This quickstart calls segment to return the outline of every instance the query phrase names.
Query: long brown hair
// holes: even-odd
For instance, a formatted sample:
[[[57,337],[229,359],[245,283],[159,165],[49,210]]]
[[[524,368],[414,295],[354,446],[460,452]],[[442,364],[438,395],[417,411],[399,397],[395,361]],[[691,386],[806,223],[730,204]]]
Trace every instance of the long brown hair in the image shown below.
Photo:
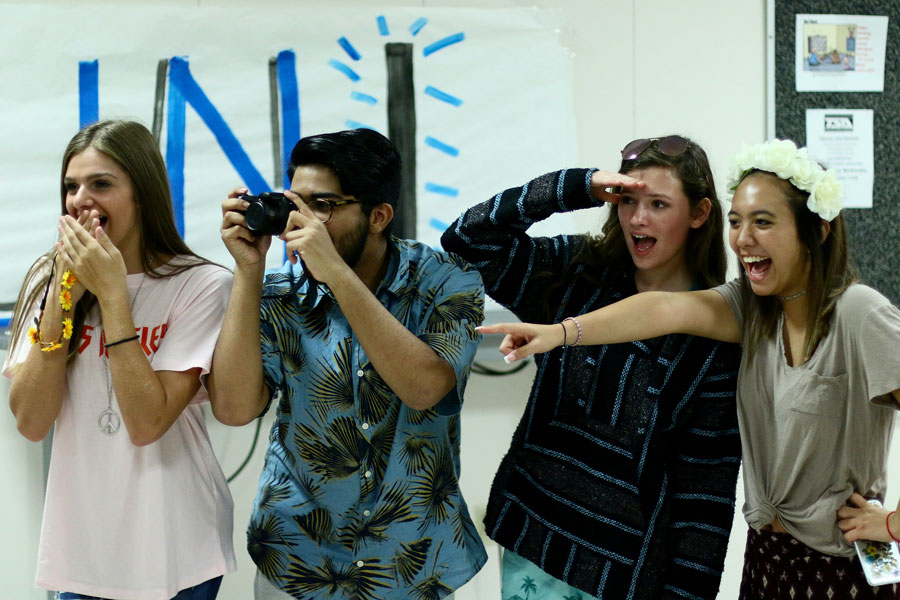
[[[821,340],[829,331],[836,302],[842,293],[859,278],[850,258],[846,228],[842,213],[830,222],[830,231],[823,241],[822,218],[808,208],[807,203],[810,193],[799,189],[787,180],[767,171],[751,170],[741,178],[738,188],[750,177],[766,177],[775,182],[784,192],[784,197],[794,216],[797,234],[800,242],[807,249],[809,258],[809,278],[805,296],[808,303],[806,334],[803,351],[804,360],[810,358]],[[778,333],[778,325],[782,312],[782,306],[776,296],[757,296],[751,289],[746,273],[742,270],[740,279],[745,319],[744,327],[747,334],[747,342],[744,349],[752,359],[755,348],[761,341],[774,338]]]
[[[648,148],[633,159],[623,159],[618,172],[624,174],[640,169],[653,167],[668,168],[678,177],[692,210],[705,198],[709,199],[711,207],[707,220],[699,227],[690,230],[686,244],[687,266],[698,289],[705,289],[719,285],[725,281],[727,262],[724,240],[724,220],[722,207],[717,194],[712,173],[706,152],[696,143],[686,137],[687,145],[684,152],[676,156],[669,156],[659,149],[657,141],[653,141]],[[599,283],[600,271],[605,265],[626,264],[632,262],[618,215],[618,206],[611,206],[608,218],[603,226],[601,236],[588,236],[584,248],[572,260],[560,279],[549,285],[545,301],[548,318],[552,318],[555,308],[549,306],[550,298],[562,288],[572,286],[582,281],[595,285]]]
[[[60,179],[61,215],[67,214],[65,177],[71,158],[91,147],[112,159],[131,179],[136,220],[140,223],[140,253],[143,271],[151,278],[170,277],[192,267],[210,262],[194,254],[178,234],[175,224],[166,166],[155,140],[149,130],[141,124],[133,121],[107,120],[92,124],[79,131],[69,142],[63,156]],[[56,251],[52,249],[36,260],[27,273],[17,299],[12,324],[12,353],[30,316],[29,312],[39,294],[43,294],[51,278]],[[73,340],[80,339],[85,317],[96,301],[93,294],[86,291],[75,307],[73,318]],[[191,256],[192,260],[166,265],[163,259],[176,255]],[[67,360],[71,361],[76,354],[77,342],[71,342]]]

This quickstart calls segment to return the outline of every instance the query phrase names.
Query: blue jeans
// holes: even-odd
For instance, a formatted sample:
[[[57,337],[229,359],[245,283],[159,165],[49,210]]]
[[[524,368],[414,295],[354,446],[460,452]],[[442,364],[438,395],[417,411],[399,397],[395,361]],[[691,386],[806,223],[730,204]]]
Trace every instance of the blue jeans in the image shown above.
[[[216,598],[223,576],[219,576],[195,586],[181,590],[172,600],[213,600]],[[92,596],[81,595],[76,593],[64,592],[58,592],[56,596],[56,600],[108,600]]]

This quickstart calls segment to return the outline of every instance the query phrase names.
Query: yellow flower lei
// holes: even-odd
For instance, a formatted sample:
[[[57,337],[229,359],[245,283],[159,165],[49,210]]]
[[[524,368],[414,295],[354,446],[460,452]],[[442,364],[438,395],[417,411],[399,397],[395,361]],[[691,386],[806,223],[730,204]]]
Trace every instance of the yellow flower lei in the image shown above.
[[[68,289],[62,289],[59,296],[60,305],[63,311],[70,311],[72,307],[72,303],[71,294]]]
[[[41,344],[41,352],[50,352],[58,349],[62,347],[62,340],[69,340],[73,334],[73,323],[71,318],[64,316],[61,322],[62,328],[60,336],[55,340],[51,342],[44,342],[40,333],[40,321],[43,316],[43,311],[39,317],[35,321],[35,326],[30,327],[27,333],[32,344]],[[70,289],[77,282],[77,278],[70,270],[66,270],[61,279],[59,299],[60,305],[63,312],[69,312],[72,308],[72,301]]]

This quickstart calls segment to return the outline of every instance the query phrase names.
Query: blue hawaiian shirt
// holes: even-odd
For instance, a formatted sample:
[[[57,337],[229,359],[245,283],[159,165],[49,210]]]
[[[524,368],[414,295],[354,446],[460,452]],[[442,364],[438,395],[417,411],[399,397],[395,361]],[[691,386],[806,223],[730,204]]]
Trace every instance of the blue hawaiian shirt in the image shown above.
[[[391,239],[389,269],[375,296],[401,322],[454,368],[457,386],[432,409],[417,411],[404,404],[376,372],[327,286],[309,283],[300,265],[287,264],[266,274],[261,305],[261,337],[265,382],[275,395],[277,412],[248,530],[248,551],[261,573],[284,591],[300,599],[434,599],[444,597],[470,579],[486,561],[486,554],[460,491],[459,416],[466,382],[480,336],[474,329],[483,319],[484,291],[479,273],[458,258],[409,240]]]

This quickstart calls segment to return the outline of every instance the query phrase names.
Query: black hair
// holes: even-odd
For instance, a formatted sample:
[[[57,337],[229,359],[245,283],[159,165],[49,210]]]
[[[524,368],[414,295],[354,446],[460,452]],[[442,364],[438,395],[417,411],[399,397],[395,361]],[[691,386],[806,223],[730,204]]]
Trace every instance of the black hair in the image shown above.
[[[368,217],[374,208],[386,202],[396,209],[400,191],[401,175],[401,158],[393,143],[383,135],[373,130],[363,128],[303,137],[292,150],[287,173],[290,180],[298,167],[304,165],[320,165],[330,168],[336,175],[340,184],[342,193],[353,196],[359,200],[363,213]],[[385,235],[389,235],[393,222],[384,230]]]
[[[830,232],[823,238],[823,218],[808,207],[809,192],[798,188],[792,183],[774,173],[757,169],[753,169],[744,174],[737,185],[739,189],[747,180],[767,178],[781,188],[794,217],[798,240],[806,249],[809,262],[809,277],[806,290],[808,306],[806,330],[803,353],[803,362],[812,356],[821,340],[828,334],[838,298],[854,283],[860,279],[850,255],[847,229],[841,213],[830,222]],[[742,269],[740,276],[745,319],[743,326],[748,335],[744,350],[752,358],[759,343],[764,340],[774,338],[779,334],[778,323],[783,311],[781,303],[776,296],[757,296],[752,290],[746,273]]]

